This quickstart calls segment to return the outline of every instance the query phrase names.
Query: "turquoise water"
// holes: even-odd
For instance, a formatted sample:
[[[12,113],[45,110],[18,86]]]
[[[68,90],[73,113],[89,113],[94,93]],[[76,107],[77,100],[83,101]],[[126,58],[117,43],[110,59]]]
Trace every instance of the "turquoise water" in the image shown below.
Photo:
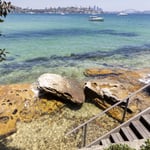
[[[66,14],[68,15],[33,14],[12,14],[7,17],[4,23],[0,24],[0,48],[5,48],[9,53],[6,61],[0,63],[0,84],[24,82],[32,82],[36,80],[39,75],[46,72],[57,73],[71,77],[80,79],[84,78],[83,73],[84,69],[96,67],[110,67],[133,68],[138,68],[149,67],[150,63],[150,15],[138,14],[133,14],[126,16],[118,16],[114,14],[103,14],[104,22],[92,22],[88,21],[89,15],[75,15]]]

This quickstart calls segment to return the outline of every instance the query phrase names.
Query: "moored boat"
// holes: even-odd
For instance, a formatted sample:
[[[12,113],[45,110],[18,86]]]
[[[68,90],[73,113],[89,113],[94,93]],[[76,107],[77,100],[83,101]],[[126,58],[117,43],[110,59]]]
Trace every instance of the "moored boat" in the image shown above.
[[[104,18],[99,16],[90,16],[89,19],[89,21],[104,21]]]
[[[126,16],[129,15],[125,12],[121,12],[117,15],[120,16]]]

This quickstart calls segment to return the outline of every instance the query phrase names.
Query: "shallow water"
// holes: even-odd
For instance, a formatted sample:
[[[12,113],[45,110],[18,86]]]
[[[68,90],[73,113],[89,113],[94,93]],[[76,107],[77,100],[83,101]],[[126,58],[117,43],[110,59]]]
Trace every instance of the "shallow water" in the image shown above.
[[[0,48],[5,48],[9,53],[6,61],[0,63],[0,84],[24,82],[32,82],[36,80],[38,76],[45,72],[56,73],[79,79],[84,79],[83,72],[85,68],[104,67],[138,68],[149,67],[150,63],[150,29],[149,31],[150,23],[150,15],[131,14],[127,16],[120,16],[109,14],[104,14],[104,22],[92,22],[88,21],[89,15],[69,15],[71,14],[63,15],[37,14],[30,15],[28,14],[12,14],[7,17],[4,23],[1,24],[0,33]]]

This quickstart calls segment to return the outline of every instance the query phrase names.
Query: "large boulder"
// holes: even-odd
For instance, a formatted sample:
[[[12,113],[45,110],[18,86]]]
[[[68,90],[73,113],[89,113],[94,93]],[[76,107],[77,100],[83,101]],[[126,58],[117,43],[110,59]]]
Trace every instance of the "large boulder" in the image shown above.
[[[36,85],[37,83],[37,88],[39,91],[39,93],[40,95],[44,93],[44,94],[48,93],[61,99],[62,99],[76,103],[81,104],[83,103],[85,99],[84,97],[84,93],[81,85],[76,81],[69,79],[65,78],[67,77],[61,77],[63,76],[56,74],[46,73],[42,75],[38,78]]]

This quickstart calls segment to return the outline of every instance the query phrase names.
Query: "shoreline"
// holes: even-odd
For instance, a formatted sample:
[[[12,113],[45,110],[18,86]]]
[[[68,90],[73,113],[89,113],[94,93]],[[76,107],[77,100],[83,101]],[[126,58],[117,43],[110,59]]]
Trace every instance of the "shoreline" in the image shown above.
[[[68,74],[64,72],[63,71],[63,67],[58,73],[55,71],[49,71],[49,73],[53,73],[63,75],[61,76],[66,76],[68,78],[76,80],[79,82],[83,82],[84,84],[84,82],[92,77],[96,76],[98,77],[99,75],[98,74],[92,75],[87,76],[85,75],[85,71],[87,70],[86,68],[78,69],[80,70],[73,68],[75,69],[70,69],[69,73]],[[149,73],[150,75],[150,69],[149,67],[137,68],[128,68],[116,67],[118,68],[114,67],[103,67],[97,68],[99,67],[94,67],[92,68],[88,68],[92,70],[93,69],[97,69],[95,70],[101,69],[106,70],[104,69],[109,70],[111,70],[115,72],[115,70],[118,71],[116,70],[132,71],[132,70],[138,73],[141,77],[142,78],[147,77],[145,76],[150,76]],[[30,73],[28,74],[26,78],[30,78],[29,80],[23,80],[19,79],[18,81],[19,76],[15,78],[13,77],[11,82],[1,83],[0,82],[0,86],[6,85],[17,84],[30,84],[34,83],[39,76],[45,73],[48,73],[46,71],[42,72],[38,72],[37,75],[34,76],[37,76],[31,79],[30,76],[31,77]],[[26,77],[21,76],[21,78],[25,78]],[[141,79],[141,83],[142,82],[144,83],[144,79],[143,82]],[[94,72],[92,73],[94,74]],[[4,79],[5,81],[5,78]]]
[[[11,131],[16,131],[13,134],[5,138],[8,141],[6,146],[18,148],[22,150],[30,149],[39,147],[43,150],[45,150],[49,147],[56,149],[62,149],[69,148],[76,149],[77,142],[80,145],[79,139],[74,140],[71,138],[64,138],[65,133],[76,126],[87,120],[98,113],[102,110],[100,107],[95,105],[94,102],[86,102],[80,107],[72,106],[70,107],[62,102],[54,99],[49,100],[43,99],[38,100],[33,96],[35,96],[31,89],[31,84],[23,83],[18,84],[4,85],[0,85],[0,93],[1,91],[0,100],[1,98],[0,104],[1,108],[0,117],[0,125],[2,130],[0,132],[2,133],[2,131],[5,133],[4,127],[8,126]],[[132,70],[121,70],[98,68],[94,68],[85,70],[84,74],[91,79],[96,78],[104,83],[104,75],[106,78],[107,83],[111,79],[112,83],[110,84],[113,85],[114,80],[116,83],[116,79],[124,84],[126,88],[130,86],[129,91],[134,91],[144,84],[139,82],[139,77],[144,79],[150,72],[149,68],[142,70],[130,71]],[[103,117],[105,123],[107,124],[103,124],[102,133],[115,127],[119,123],[107,115]],[[142,95],[140,93],[139,97],[140,105],[133,103],[134,111],[139,111],[147,107],[149,103],[140,100]],[[32,138],[36,141],[31,142]],[[3,142],[3,140],[0,140],[0,143]],[[126,93],[122,93],[123,95]]]

